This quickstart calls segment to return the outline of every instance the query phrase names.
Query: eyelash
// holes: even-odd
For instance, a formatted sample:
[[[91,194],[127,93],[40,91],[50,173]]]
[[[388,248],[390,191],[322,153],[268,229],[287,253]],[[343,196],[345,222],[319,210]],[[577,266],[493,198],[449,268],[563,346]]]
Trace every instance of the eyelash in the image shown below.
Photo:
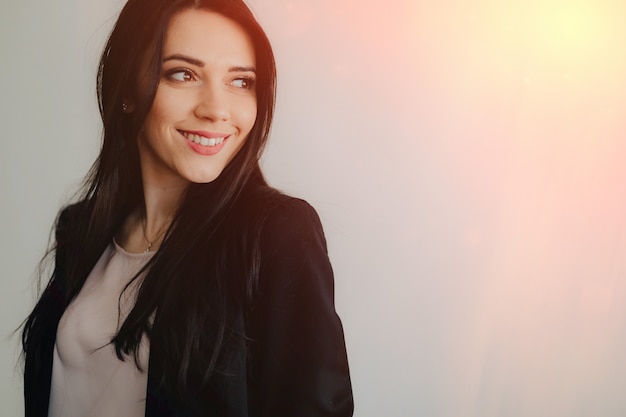
[[[191,70],[187,68],[178,68],[167,71],[165,74],[166,78],[172,81],[181,83],[193,81],[196,79],[195,73]],[[236,81],[241,81],[243,85],[240,87],[236,87],[246,90],[251,90],[255,88],[255,84],[256,80],[255,77],[247,76],[235,78],[230,84],[233,85]],[[174,77],[178,74],[182,74],[184,79],[178,79]],[[185,79],[185,77],[189,77],[191,79]]]
[[[234,82],[239,81],[240,81],[248,85],[243,85],[240,87],[238,87],[246,90],[250,90],[254,89],[256,81],[254,77],[239,77],[232,81]]]
[[[191,81],[196,78],[194,72],[189,69],[185,68],[177,68],[167,71],[165,74],[166,77],[171,80],[177,82],[186,82]],[[177,74],[183,74],[183,77],[187,76],[191,76],[192,80],[182,79],[184,80],[176,79],[174,76]]]

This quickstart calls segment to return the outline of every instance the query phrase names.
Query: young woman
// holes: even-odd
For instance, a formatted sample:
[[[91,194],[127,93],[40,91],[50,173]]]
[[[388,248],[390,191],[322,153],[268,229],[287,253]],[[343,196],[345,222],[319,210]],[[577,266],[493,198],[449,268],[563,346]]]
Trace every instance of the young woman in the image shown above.
[[[61,211],[56,226],[55,270],[46,288],[26,322],[23,334],[25,361],[25,407],[27,416],[268,416],[351,416],[353,408],[351,388],[341,323],[334,310],[333,276],[319,219],[307,202],[284,195],[266,185],[257,162],[268,136],[275,99],[275,65],[269,41],[242,0],[130,0],[123,9],[102,55],[98,76],[98,97],[104,128],[102,150],[87,179],[82,199]]]

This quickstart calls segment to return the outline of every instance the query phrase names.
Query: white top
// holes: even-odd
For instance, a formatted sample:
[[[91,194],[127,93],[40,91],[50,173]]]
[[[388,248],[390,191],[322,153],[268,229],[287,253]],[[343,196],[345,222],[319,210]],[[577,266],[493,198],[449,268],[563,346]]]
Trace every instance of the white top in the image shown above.
[[[132,355],[121,361],[117,358],[114,346],[110,341],[134,304],[139,279],[133,283],[121,298],[121,314],[118,318],[118,301],[123,288],[150,258],[154,252],[135,254],[129,253],[113,242],[106,249],[86,280],[78,295],[70,302],[59,323],[54,354],[49,410],[48,417],[139,417],[145,415],[145,406],[149,352],[148,340],[144,337],[140,347],[140,363],[143,373],[138,370]]]

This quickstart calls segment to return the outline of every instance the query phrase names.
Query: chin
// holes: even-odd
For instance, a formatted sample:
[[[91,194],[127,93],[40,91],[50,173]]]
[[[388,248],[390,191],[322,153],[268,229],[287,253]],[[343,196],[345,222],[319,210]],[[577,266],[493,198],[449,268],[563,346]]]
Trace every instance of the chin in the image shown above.
[[[202,184],[209,183],[213,182],[214,181],[221,175],[222,171],[218,171],[220,172],[200,173],[196,173],[195,175],[191,175],[187,177],[188,181],[192,183]]]

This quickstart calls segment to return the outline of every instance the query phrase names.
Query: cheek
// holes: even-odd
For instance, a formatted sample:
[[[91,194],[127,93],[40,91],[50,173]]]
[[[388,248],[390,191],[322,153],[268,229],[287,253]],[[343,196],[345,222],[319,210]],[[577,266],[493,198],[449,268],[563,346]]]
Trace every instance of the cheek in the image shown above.
[[[258,111],[257,107],[256,100],[249,104],[245,108],[240,114],[240,118],[242,127],[245,126],[246,134],[251,130],[255,123],[258,115]]]
[[[176,102],[172,97],[168,97],[160,91],[158,91],[143,125],[141,136],[146,145],[158,153],[166,152],[169,146],[170,127],[175,116],[176,106]]]
[[[175,101],[175,97],[171,97],[171,94],[165,94],[160,88],[156,95],[149,114],[151,120],[153,124],[158,125],[163,123],[167,121],[172,115],[176,108]]]

